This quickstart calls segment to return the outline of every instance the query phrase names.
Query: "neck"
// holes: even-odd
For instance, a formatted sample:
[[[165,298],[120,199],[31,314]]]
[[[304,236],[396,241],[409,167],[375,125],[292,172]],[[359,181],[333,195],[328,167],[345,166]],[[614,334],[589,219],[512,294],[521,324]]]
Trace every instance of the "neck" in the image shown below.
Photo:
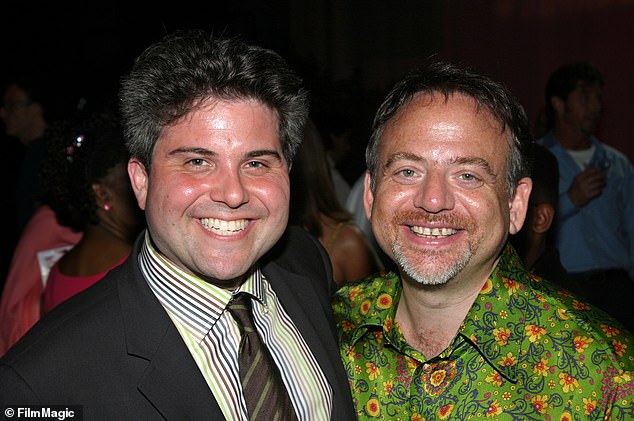
[[[429,359],[438,355],[449,346],[481,289],[482,283],[470,285],[461,284],[461,288],[453,288],[449,285],[433,286],[424,286],[410,280],[405,280],[402,274],[403,284],[403,289],[396,313],[396,318],[407,342]]]
[[[78,244],[69,251],[60,261],[60,269],[65,275],[72,276],[91,276],[107,271],[130,254],[132,246],[131,242],[97,225],[94,225],[87,228]]]

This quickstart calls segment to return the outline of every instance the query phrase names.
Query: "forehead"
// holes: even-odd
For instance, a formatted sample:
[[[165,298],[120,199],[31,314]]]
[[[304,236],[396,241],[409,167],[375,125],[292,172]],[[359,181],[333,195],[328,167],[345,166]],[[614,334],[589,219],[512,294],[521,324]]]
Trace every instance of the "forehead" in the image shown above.
[[[478,143],[487,143],[493,146],[500,140],[506,141],[509,135],[508,131],[503,130],[503,124],[494,117],[487,107],[481,106],[473,98],[457,92],[446,97],[440,93],[421,93],[416,95],[400,109],[386,125],[381,137],[381,143],[395,139],[402,139],[415,144],[424,141],[428,142],[439,141],[466,141],[473,144]]]
[[[601,93],[603,89],[602,85],[597,81],[592,81],[580,80],[576,82],[573,92],[590,92]]]
[[[441,94],[422,94],[415,97],[398,112],[387,124],[379,142],[379,165],[385,168],[406,157],[417,162],[444,168],[460,168],[460,163],[475,162],[486,163],[493,173],[502,173],[506,167],[506,161],[510,152],[510,134],[486,107],[480,106],[470,97],[460,94],[453,94],[446,98]]]
[[[245,129],[254,125],[260,124],[278,131],[279,120],[277,112],[261,102],[254,99],[244,99],[228,100],[212,98],[208,98],[201,101],[189,112],[174,122],[171,126],[204,126],[207,130],[218,131],[224,131],[240,129]]]
[[[219,154],[233,153],[238,149],[250,148],[281,149],[281,140],[279,134],[279,126],[277,113],[267,106],[256,100],[227,100],[208,99],[200,103],[188,113],[170,125],[163,127],[157,146],[162,148],[187,147],[203,147],[214,151]]]

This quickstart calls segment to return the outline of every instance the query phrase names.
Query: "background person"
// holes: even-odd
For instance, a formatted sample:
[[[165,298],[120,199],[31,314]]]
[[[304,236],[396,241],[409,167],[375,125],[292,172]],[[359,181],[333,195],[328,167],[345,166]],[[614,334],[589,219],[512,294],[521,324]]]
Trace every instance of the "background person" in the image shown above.
[[[5,280],[10,274],[10,268],[15,266],[12,260],[24,229],[40,205],[45,187],[39,180],[40,165],[45,158],[45,133],[50,124],[70,115],[73,111],[65,103],[65,96],[55,88],[61,85],[59,80],[53,83],[45,76],[31,69],[9,75],[2,88],[2,102],[0,106],[0,117],[5,137],[3,141],[3,150],[5,154],[5,161],[2,166],[3,178],[7,188],[4,202],[7,221],[2,237],[0,277],[4,285]],[[39,224],[47,219],[47,215],[40,214],[36,219]]]
[[[290,174],[291,180],[291,198],[289,223],[304,228],[323,244],[332,262],[334,280],[339,284],[367,276],[381,270],[380,261],[366,237],[355,224],[352,216],[339,201],[334,188],[327,158],[319,133],[310,119],[306,126],[304,138],[295,158]]]
[[[551,130],[538,141],[552,152],[558,160],[560,176],[556,236],[562,263],[579,292],[594,304],[609,312],[632,330],[634,326],[634,220],[634,167],[624,154],[599,140],[595,135],[601,118],[604,78],[598,68],[589,62],[576,62],[561,66],[551,74],[545,88],[546,112]]]
[[[127,172],[128,153],[123,138],[123,131],[115,114],[96,112],[89,116],[60,126],[51,134],[48,155],[57,157],[46,161],[54,161],[55,165],[43,167],[45,179],[49,180],[53,194],[52,205],[59,223],[83,234],[79,242],[60,258],[51,269],[44,290],[44,311],[48,312],[62,301],[94,284],[110,270],[124,261],[130,253],[134,241],[143,228],[144,218],[136,202]]]
[[[527,210],[526,219],[519,232],[508,238],[529,270],[543,278],[550,280],[574,291],[574,287],[568,280],[568,274],[561,263],[558,250],[555,245],[555,231],[554,227],[557,209],[559,177],[557,159],[549,150],[538,144],[534,144],[534,157],[531,172],[532,187]]]

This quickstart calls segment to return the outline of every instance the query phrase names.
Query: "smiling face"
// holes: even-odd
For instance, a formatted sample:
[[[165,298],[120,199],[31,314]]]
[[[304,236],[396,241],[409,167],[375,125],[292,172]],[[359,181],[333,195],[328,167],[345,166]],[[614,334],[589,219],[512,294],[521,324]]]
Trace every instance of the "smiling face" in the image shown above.
[[[443,95],[418,94],[387,123],[380,139],[379,162],[375,190],[370,190],[370,177],[366,176],[364,200],[367,214],[371,221],[375,237],[382,248],[399,266],[403,276],[426,285],[443,284],[453,278],[476,282],[484,282],[494,267],[509,232],[514,233],[522,227],[530,189],[530,178],[522,179],[513,198],[509,197],[506,187],[507,158],[509,154],[509,135],[485,108],[478,109],[474,100],[461,94],[450,95],[446,102]]]
[[[205,104],[172,126],[163,128],[154,150],[151,171],[149,175],[141,163],[133,159],[129,162],[128,169],[139,205],[145,210],[149,229],[153,242],[161,253],[184,270],[225,288],[235,288],[242,282],[243,276],[253,264],[276,243],[284,231],[288,220],[289,194],[289,167],[283,156],[279,134],[277,113],[259,102],[250,100],[214,101]]]

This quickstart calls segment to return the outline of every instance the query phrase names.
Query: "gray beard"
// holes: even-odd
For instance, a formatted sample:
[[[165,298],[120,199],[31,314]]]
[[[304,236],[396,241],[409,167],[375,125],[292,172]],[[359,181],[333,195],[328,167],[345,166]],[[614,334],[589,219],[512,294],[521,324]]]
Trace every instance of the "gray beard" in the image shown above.
[[[452,279],[464,269],[472,258],[473,254],[472,250],[467,250],[461,257],[448,267],[435,266],[434,269],[428,270],[418,267],[407,258],[400,244],[395,243],[392,248],[393,253],[395,257],[396,262],[403,272],[415,281],[422,285],[441,285],[445,284]]]

